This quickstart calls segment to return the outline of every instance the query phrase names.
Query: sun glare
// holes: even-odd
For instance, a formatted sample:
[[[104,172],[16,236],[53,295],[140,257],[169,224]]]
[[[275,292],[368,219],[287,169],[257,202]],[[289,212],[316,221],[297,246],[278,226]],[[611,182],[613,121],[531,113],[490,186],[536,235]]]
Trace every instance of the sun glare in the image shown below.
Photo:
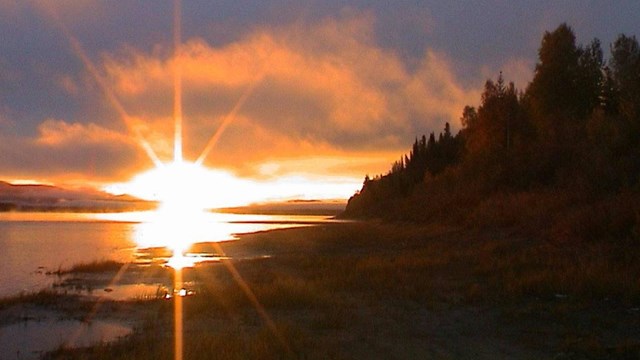
[[[156,200],[160,201],[162,209],[177,213],[185,211],[189,212],[204,209],[207,205],[205,201],[208,193],[210,193],[224,181],[224,175],[219,173],[218,174],[193,164],[177,161],[141,175],[140,176],[141,184],[153,192],[153,196]]]
[[[255,187],[251,182],[240,179],[224,171],[211,169],[186,161],[175,161],[163,166],[157,167],[136,176],[129,182],[108,187],[107,191],[114,193],[124,193],[133,195],[146,200],[158,201],[163,210],[178,213],[221,207],[246,205],[255,199]]]

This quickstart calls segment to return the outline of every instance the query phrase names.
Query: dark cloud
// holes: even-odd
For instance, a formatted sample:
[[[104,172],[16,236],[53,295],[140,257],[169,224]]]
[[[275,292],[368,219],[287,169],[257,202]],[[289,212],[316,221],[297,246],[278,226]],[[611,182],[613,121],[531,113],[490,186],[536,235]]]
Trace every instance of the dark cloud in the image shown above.
[[[38,136],[33,138],[17,137],[0,137],[0,151],[3,155],[0,159],[0,166],[4,174],[18,178],[59,179],[75,182],[90,178],[93,182],[114,181],[135,172],[150,166],[148,159],[142,158],[142,154],[138,151],[137,146],[129,137],[93,124],[67,123],[61,120],[47,119],[38,127]]]

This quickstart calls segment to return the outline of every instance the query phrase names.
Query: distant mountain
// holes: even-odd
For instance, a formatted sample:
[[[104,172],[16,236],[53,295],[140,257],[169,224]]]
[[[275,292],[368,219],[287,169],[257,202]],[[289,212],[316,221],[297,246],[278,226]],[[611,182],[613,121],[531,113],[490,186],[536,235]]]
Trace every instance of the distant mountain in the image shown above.
[[[156,203],[143,200],[127,195],[114,195],[92,188],[64,188],[56,186],[35,184],[17,185],[6,182],[0,180],[0,211],[71,211],[108,212],[138,210],[154,208]]]
[[[218,212],[240,214],[253,214],[276,215],[316,215],[335,216],[341,213],[347,204],[343,201],[317,200],[288,200],[290,201],[255,204],[246,206],[215,209]]]

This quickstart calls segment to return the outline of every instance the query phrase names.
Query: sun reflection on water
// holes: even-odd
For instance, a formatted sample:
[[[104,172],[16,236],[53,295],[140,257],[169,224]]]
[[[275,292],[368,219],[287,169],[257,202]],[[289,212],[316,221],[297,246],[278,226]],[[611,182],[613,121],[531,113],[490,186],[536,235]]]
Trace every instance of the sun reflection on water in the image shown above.
[[[159,264],[175,268],[192,267],[201,263],[218,261],[225,258],[224,254],[220,254],[219,247],[212,245],[220,242],[237,240],[240,234],[283,228],[288,228],[308,225],[328,221],[326,216],[290,215],[283,216],[273,215],[239,214],[216,213],[204,210],[166,207],[160,207],[158,210],[116,213],[86,214],[86,221],[94,221],[124,223],[130,223],[130,232],[128,236],[135,247],[134,258],[138,263]]]
[[[133,238],[140,249],[167,249],[171,255],[166,261],[165,265],[175,269],[181,269],[194,266],[199,262],[219,260],[219,254],[188,252],[195,243],[214,242],[236,239],[229,227],[214,214],[195,209],[161,207],[144,222],[138,224],[134,227]]]
[[[230,233],[225,233],[211,234],[210,231],[219,227],[211,227],[211,223],[216,221],[210,215],[198,210],[188,210],[184,209],[180,211],[169,208],[161,208],[150,215],[147,220],[136,225],[133,234],[134,240],[138,246],[143,248],[160,247],[165,247],[176,253],[182,253],[186,251],[191,244],[204,241],[217,241],[234,238]]]
[[[136,245],[138,254],[151,264],[160,264],[173,270],[173,289],[167,292],[163,298],[173,301],[174,309],[174,359],[182,359],[184,343],[184,309],[186,298],[197,294],[195,289],[198,285],[194,283],[185,282],[185,269],[197,266],[202,263],[227,259],[219,243],[226,240],[237,240],[236,234],[260,231],[279,228],[287,228],[311,225],[315,223],[330,221],[324,216],[300,216],[248,215],[216,213],[184,206],[171,206],[167,204],[154,211],[113,214],[102,214],[97,217],[104,221],[128,222],[132,224],[131,238]],[[287,352],[291,354],[287,341],[278,330],[272,319],[230,260],[222,263],[245,294],[267,326]]]

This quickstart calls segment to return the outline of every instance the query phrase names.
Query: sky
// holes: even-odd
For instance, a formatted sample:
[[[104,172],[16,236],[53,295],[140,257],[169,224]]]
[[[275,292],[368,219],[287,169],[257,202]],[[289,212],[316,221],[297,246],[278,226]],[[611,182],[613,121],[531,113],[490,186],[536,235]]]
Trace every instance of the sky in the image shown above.
[[[202,165],[238,179],[290,186],[291,196],[305,195],[300,183],[326,189],[326,197],[346,197],[360,186],[365,175],[385,173],[393,162],[408,150],[416,136],[441,131],[447,121],[455,131],[460,128],[459,118],[465,105],[477,106],[484,82],[501,72],[523,90],[532,77],[541,37],[565,21],[573,28],[580,44],[599,37],[606,52],[619,33],[640,36],[640,4],[637,0],[601,1],[340,1],[334,0],[312,1],[187,1],[121,1],[89,0],[25,1],[0,0],[0,180],[100,186],[124,184],[174,158],[176,88],[180,89],[183,158],[187,161],[202,161]]]

